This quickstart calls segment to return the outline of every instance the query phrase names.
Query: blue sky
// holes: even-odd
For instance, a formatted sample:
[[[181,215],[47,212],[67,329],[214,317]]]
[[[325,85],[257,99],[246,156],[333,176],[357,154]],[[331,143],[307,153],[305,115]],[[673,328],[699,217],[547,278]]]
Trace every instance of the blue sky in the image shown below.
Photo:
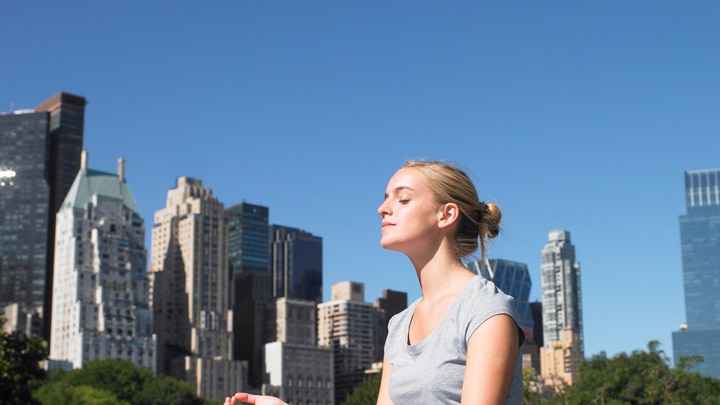
[[[91,168],[115,172],[117,158],[126,158],[126,176],[149,229],[179,175],[200,178],[226,206],[245,201],[270,207],[270,222],[299,227],[323,238],[325,299],[332,284],[345,280],[365,282],[367,301],[374,302],[384,288],[407,292],[412,300],[420,295],[415,273],[406,257],[379,248],[380,218],[376,212],[389,177],[408,157],[456,161],[473,176],[482,198],[502,206],[504,231],[490,246],[490,256],[527,263],[533,283],[531,299],[540,300],[540,253],[551,229],[569,230],[581,265],[586,354],[632,352],[657,339],[668,354],[672,353],[671,333],[685,320],[678,220],[684,212],[683,171],[720,167],[720,4],[716,1],[491,2],[389,1],[274,1],[157,2],[124,1],[7,2],[0,14],[0,111],[34,107],[60,90],[87,97],[85,140]]]

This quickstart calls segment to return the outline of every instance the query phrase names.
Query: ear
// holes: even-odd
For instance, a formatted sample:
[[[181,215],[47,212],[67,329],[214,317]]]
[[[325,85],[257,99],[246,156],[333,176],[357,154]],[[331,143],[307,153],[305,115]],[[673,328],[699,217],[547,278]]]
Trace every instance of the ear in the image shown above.
[[[442,205],[439,209],[438,214],[438,227],[442,229],[447,228],[451,226],[459,220],[460,212],[459,207],[454,203],[447,203]]]

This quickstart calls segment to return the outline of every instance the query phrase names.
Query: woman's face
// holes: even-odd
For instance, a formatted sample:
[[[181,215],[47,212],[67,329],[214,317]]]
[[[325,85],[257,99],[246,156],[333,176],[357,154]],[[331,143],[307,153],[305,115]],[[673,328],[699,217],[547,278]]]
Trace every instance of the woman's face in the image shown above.
[[[378,207],[378,212],[382,218],[382,234],[380,244],[385,248],[410,254],[415,248],[422,248],[424,244],[431,241],[438,233],[439,208],[432,193],[426,184],[424,176],[420,170],[412,167],[400,169],[390,180],[387,186],[384,202]]]

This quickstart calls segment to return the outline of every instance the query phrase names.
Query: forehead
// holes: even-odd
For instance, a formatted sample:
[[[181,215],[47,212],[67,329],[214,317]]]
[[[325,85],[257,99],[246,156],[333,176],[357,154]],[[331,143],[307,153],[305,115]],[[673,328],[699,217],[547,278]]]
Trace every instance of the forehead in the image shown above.
[[[389,181],[387,188],[388,192],[400,189],[409,188],[416,191],[423,189],[427,189],[425,176],[419,169],[410,167],[411,168],[402,168],[395,173]]]

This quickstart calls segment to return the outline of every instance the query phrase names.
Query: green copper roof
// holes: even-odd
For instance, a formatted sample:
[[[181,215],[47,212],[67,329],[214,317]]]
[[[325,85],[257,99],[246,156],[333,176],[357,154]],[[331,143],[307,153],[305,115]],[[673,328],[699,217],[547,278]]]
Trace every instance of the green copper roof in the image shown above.
[[[115,198],[122,200],[125,206],[134,213],[141,217],[138,207],[127,183],[120,180],[116,174],[108,173],[90,169],[82,169],[81,167],[60,209],[64,209],[69,207],[84,209],[94,194]]]

